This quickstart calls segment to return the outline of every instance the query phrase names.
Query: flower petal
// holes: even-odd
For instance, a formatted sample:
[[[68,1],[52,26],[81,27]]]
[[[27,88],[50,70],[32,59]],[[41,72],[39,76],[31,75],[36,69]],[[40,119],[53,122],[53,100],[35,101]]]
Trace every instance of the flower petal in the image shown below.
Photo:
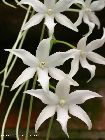
[[[99,48],[102,46],[103,46],[103,45],[105,42],[105,27],[103,30],[103,35],[101,39],[98,39],[94,40],[91,42],[86,46],[86,50],[89,51],[89,52]]]
[[[88,14],[90,21],[98,26],[98,29],[100,29],[100,22],[98,18],[95,14],[94,12],[88,12]]]
[[[94,92],[87,90],[77,90],[69,94],[69,98],[70,102],[69,100],[70,104],[81,104],[88,100],[89,99],[91,99],[97,97],[102,97],[102,96],[98,94],[95,92]]]
[[[88,59],[96,63],[105,65],[105,58],[98,54],[93,52],[89,52],[87,56]]]
[[[46,11],[46,7],[43,3],[38,0],[22,0],[18,3],[21,4],[27,4],[33,7],[33,9],[37,12],[38,12],[42,13]]]
[[[28,22],[22,27],[22,30],[26,30],[35,25],[39,24],[42,20],[44,17],[44,15],[39,13],[36,13],[33,17],[32,15],[32,19],[31,17]]]
[[[59,13],[58,12],[55,16],[56,21],[62,25],[63,25],[73,30],[74,31],[78,32],[78,30],[76,26],[64,15]]]
[[[37,131],[42,123],[46,120],[54,115],[56,110],[56,106],[46,106],[42,111],[37,119],[35,126],[35,131],[37,134]]]
[[[37,59],[43,62],[44,61],[46,61],[46,60],[49,56],[50,44],[51,38],[47,38],[49,39],[43,39],[39,44],[36,51],[36,58],[39,58]]]
[[[45,19],[45,23],[44,23],[47,27],[49,31],[49,36],[53,35],[54,31],[54,26],[55,28],[56,23],[54,23],[54,17],[46,15]]]
[[[68,108],[60,107],[60,105],[57,109],[57,121],[61,124],[62,128],[62,129],[67,136],[69,137],[67,130],[67,122],[70,117],[69,118],[68,112]]]
[[[38,61],[35,56],[34,56],[29,52],[23,49],[5,49],[5,51],[8,51],[12,53],[18,57],[22,59],[23,63],[29,66],[33,67],[37,66]]]
[[[44,0],[44,4],[48,7],[47,8],[51,9],[54,8],[56,0]]]
[[[57,52],[49,56],[49,58],[48,63],[49,67],[54,67],[58,66],[63,65],[64,62],[71,58],[73,58],[74,55],[77,51],[77,49],[71,49],[71,50],[64,52]]]
[[[64,72],[57,68],[49,68],[49,73],[51,77],[57,80],[61,80],[65,78],[66,74]]]
[[[81,38],[78,43],[77,46],[77,48],[81,50],[85,50],[87,38],[89,36],[84,36],[86,37]]]
[[[29,67],[28,69],[27,67],[17,79],[14,83],[11,89],[12,90],[13,90],[23,83],[32,78],[34,75],[36,71],[36,70],[35,66],[33,69],[33,67]]]
[[[37,68],[38,78],[38,80],[44,90],[47,91],[49,90],[49,79],[50,79],[48,75],[48,69],[45,69]]]
[[[95,0],[97,1],[93,1],[90,6],[91,10],[94,11],[98,11],[102,10],[105,6],[105,1],[103,0]]]
[[[59,0],[56,4],[54,10],[55,8],[55,12],[58,13],[63,12],[67,10],[68,10],[68,8],[74,3],[70,0]]]
[[[93,0],[85,0],[85,3],[87,7],[90,7],[90,5],[92,1]]]
[[[92,23],[89,18],[88,15],[84,15],[83,19],[84,23],[86,23],[89,27],[89,32],[86,34],[87,36],[91,34],[95,26],[95,23]]]
[[[78,18],[74,24],[76,27],[80,25],[82,23],[83,13],[81,10],[79,13],[79,17]]]
[[[86,58],[82,58],[84,57],[80,58],[80,62],[82,67],[88,69],[89,70],[91,74],[91,78],[86,82],[88,82],[94,77],[95,73],[96,66],[92,65],[91,65],[87,62]]]
[[[39,99],[45,104],[53,105],[57,103],[58,101],[58,100],[57,96],[53,93],[49,91],[49,93],[46,93],[43,89],[39,89],[35,90],[31,89],[32,90],[28,90],[23,93],[26,93]]]
[[[74,117],[75,116],[80,119],[87,124],[89,131],[92,127],[92,123],[89,117],[85,111],[80,107],[77,105],[72,105],[68,107],[70,108],[69,109],[70,115],[71,113]]]
[[[59,98],[62,99],[68,99],[70,88],[70,86],[67,80],[65,79],[63,80],[62,80],[57,83],[56,90],[55,89],[56,96],[57,94]]]
[[[77,52],[75,55],[75,56],[71,63],[71,69],[69,75],[72,77],[76,74],[79,68],[79,64],[80,56],[80,52]]]

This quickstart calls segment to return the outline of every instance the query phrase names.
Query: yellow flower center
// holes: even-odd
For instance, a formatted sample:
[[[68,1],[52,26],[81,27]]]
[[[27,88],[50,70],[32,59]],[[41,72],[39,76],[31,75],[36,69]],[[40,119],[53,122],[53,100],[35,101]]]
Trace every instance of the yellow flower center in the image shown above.
[[[65,104],[67,102],[63,99],[62,98],[59,102],[60,106],[62,106],[62,108]]]
[[[53,13],[53,9],[48,9],[47,13],[50,17]]]
[[[86,51],[85,53],[82,49],[80,53],[81,57],[84,57],[86,55]]]
[[[44,69],[46,67],[46,63],[44,62],[40,62],[40,68]]]

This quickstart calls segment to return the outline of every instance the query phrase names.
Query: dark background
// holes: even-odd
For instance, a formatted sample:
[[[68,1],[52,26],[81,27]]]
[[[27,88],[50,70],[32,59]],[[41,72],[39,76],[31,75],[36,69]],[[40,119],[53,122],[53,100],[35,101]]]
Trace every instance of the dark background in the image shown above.
[[[93,78],[91,82],[87,83],[85,82],[89,79],[90,75],[89,71],[81,68],[74,78],[80,85],[79,87],[71,87],[71,91],[79,89],[86,89],[90,90],[95,91],[102,95],[104,99],[93,99],[88,101],[81,106],[89,115],[93,123],[93,127],[91,131],[88,131],[86,125],[81,121],[73,116],[68,122],[68,130],[70,134],[70,138],[73,139],[104,140],[105,138],[105,82],[105,66],[96,64],[97,68],[95,77]],[[7,56],[8,58],[8,53],[3,50],[11,48],[16,40],[18,34],[23,20],[26,12],[25,10],[19,7],[14,3],[18,7],[15,9],[7,6],[0,2],[0,71],[5,67]],[[88,30],[88,26],[83,23],[78,27],[79,30],[78,34],[59,24],[56,25],[55,32],[55,36],[57,39],[66,41],[76,46],[77,43],[84,33],[85,34]],[[30,28],[26,37],[23,47],[24,48],[34,54],[38,45],[41,33],[42,23],[31,28]],[[16,101],[12,109],[7,121],[5,133],[10,135],[10,137],[4,139],[9,139],[15,138],[15,128],[18,116],[18,113],[21,101],[22,95],[23,93],[21,92]],[[16,90],[14,92],[10,92],[10,88],[6,88],[5,91],[2,102],[0,106],[0,127],[2,127],[2,124],[6,111],[11,100],[14,95]],[[33,109],[30,127],[30,136],[29,140],[34,139],[34,126],[37,117],[43,108],[43,104],[38,100],[34,98]],[[93,32],[89,37],[88,42],[101,37],[103,33],[103,27],[105,27],[105,8],[101,11],[95,14],[99,17],[101,24],[101,28],[98,30],[96,26]],[[19,58],[16,64],[9,77],[7,81],[7,85],[11,87],[13,83],[16,79],[19,76],[26,66],[22,62]],[[25,134],[24,132],[26,127],[27,118],[29,105],[30,97],[31,96],[27,95],[25,101],[20,128],[20,135]],[[52,130],[51,135],[51,140],[62,140],[67,139],[63,132],[62,133],[61,127],[55,119]],[[39,133],[37,139],[44,140],[47,132],[48,122],[47,120],[40,128]],[[56,51],[65,51],[69,49],[68,47],[60,44],[58,44],[53,47],[52,53]],[[74,13],[63,13],[66,15],[73,21],[75,22],[78,15]],[[70,61],[67,61],[62,68],[66,73],[70,71]],[[105,43],[103,47],[95,51],[105,57]],[[0,77],[2,83],[3,74]],[[47,37],[46,32],[44,37]],[[52,82],[55,84],[55,81]],[[12,0],[8,2],[12,2]]]

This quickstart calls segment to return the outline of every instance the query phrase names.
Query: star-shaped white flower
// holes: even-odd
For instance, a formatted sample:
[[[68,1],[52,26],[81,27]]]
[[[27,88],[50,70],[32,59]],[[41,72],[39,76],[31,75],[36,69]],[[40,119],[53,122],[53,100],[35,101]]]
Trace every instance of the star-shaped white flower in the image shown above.
[[[14,83],[11,90],[15,89],[16,88],[24,82],[32,78],[37,70],[38,77],[38,81],[39,81],[41,85],[44,90],[48,90],[49,84],[49,78],[48,74],[52,73],[52,72],[56,66],[60,66],[61,65],[68,59],[70,54],[72,55],[74,51],[75,50],[71,50],[66,52],[57,52],[49,56],[50,46],[50,44],[51,38],[47,38],[49,39],[44,39],[40,42],[38,47],[36,51],[36,57],[32,55],[32,54],[27,51],[23,49],[4,49],[12,53],[18,57],[22,59],[23,63],[29,66],[29,67],[25,69],[22,73],[17,79]]]
[[[81,24],[82,22],[82,18],[85,24],[86,23],[89,27],[89,34],[92,33],[93,28],[94,30],[95,25],[99,26],[97,27],[100,28],[100,22],[98,18],[95,14],[96,11],[98,11],[102,10],[105,6],[105,0],[97,0],[92,2],[92,0],[85,0],[85,2],[82,0],[81,0],[82,8],[79,13],[79,18],[78,19],[74,24],[77,26]]]
[[[87,37],[88,36],[86,36],[81,39],[80,40],[77,45],[77,49],[75,49],[74,58],[71,63],[71,68],[70,75],[73,77],[77,72],[79,68],[79,61],[82,67],[87,69],[89,70],[91,74],[91,78],[88,81],[88,82],[94,77],[95,73],[96,66],[95,65],[91,65],[87,62],[86,58],[93,62],[100,64],[101,64],[105,65],[105,58],[98,54],[92,51],[101,47],[102,47],[105,42],[105,29],[104,27],[104,32],[102,37],[103,38],[94,40],[87,45],[86,46]]]
[[[91,129],[92,125],[91,121],[89,117],[83,109],[79,106],[76,104],[81,104],[85,102],[86,100],[97,97],[103,97],[98,94],[94,92],[87,90],[78,90],[73,92],[69,94],[70,88],[69,84],[68,83],[66,80],[66,79],[61,81],[57,83],[55,94],[49,91],[49,93],[45,93],[42,89],[32,90],[25,91],[25,93],[27,93],[38,98],[45,104],[47,104],[47,106],[43,109],[38,118],[35,125],[35,131],[37,134],[37,131],[43,122],[47,119],[51,117],[57,112],[57,121],[61,124],[62,128],[62,129],[69,138],[69,136],[67,130],[67,122],[70,117],[68,114],[68,112],[74,116],[80,119],[87,124],[89,130]]]
[[[60,0],[57,2],[54,1],[56,0],[44,0],[44,4],[38,0],[21,0],[20,3],[21,4],[27,4],[32,6],[33,8],[37,13],[33,16],[32,17],[23,27],[22,30],[25,30],[35,25],[39,24],[42,20],[44,17],[45,19],[45,20],[44,24],[48,27],[49,31],[49,34],[52,35],[54,31],[54,28],[56,24],[54,23],[54,19],[55,17],[56,21],[62,25],[63,25],[77,32],[78,31],[77,27],[64,15],[60,13],[63,12],[67,10],[69,6],[70,7],[73,3],[73,1],[71,0]]]

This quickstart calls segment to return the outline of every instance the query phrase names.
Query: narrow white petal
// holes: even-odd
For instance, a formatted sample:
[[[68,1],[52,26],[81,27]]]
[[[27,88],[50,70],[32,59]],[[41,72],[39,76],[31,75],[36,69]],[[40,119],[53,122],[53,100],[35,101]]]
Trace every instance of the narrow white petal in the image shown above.
[[[22,27],[22,30],[26,30],[35,25],[39,24],[42,20],[44,17],[44,15],[39,13],[36,13],[33,17],[32,15],[32,19],[31,17],[28,22]]]
[[[62,25],[63,25],[69,28],[69,29],[73,29],[71,30],[78,32],[78,30],[76,26],[69,20],[71,19],[69,19],[64,15],[59,13],[58,12],[55,16],[56,21]]]
[[[51,77],[57,80],[61,80],[65,78],[66,74],[64,72],[57,68],[49,68],[49,73]]]
[[[84,23],[86,23],[89,27],[89,32],[86,34],[87,36],[91,34],[95,26],[95,23],[92,23],[88,16],[89,15],[84,15],[83,19]]]
[[[77,72],[79,68],[79,62],[80,56],[80,52],[77,52],[79,53],[75,54],[75,56],[72,61],[71,64],[71,68],[70,73],[69,73],[72,78]]]
[[[72,78],[70,74],[66,74],[65,78],[68,80],[69,85],[78,86],[80,85],[74,80]]]
[[[33,9],[37,12],[38,12],[42,13],[46,11],[46,7],[43,3],[38,0],[22,0],[18,3],[21,4],[27,4],[33,7]]]
[[[87,56],[88,59],[96,63],[105,65],[105,58],[98,54],[94,52],[89,52]]]
[[[45,91],[48,91],[49,87],[49,79],[50,79],[48,75],[48,69],[45,69],[37,68],[38,78],[38,80],[42,87]]]
[[[62,99],[66,99],[64,100],[68,99],[70,88],[70,86],[67,80],[66,79],[59,81],[57,84],[55,94],[56,92],[56,96],[57,94],[59,98]]]
[[[17,79],[14,83],[11,89],[12,90],[13,90],[23,83],[32,78],[34,75],[36,71],[36,70],[35,66],[33,69],[33,67],[29,67],[28,69],[27,67]]]
[[[62,128],[62,129],[67,136],[69,137],[67,130],[67,122],[70,117],[69,118],[68,112],[68,108],[60,107],[60,105],[57,109],[57,121],[61,124]]]
[[[83,12],[81,10],[79,13],[79,17],[78,18],[74,24],[76,27],[80,25],[82,22],[83,16]]]
[[[46,61],[46,60],[49,56],[50,44],[51,38],[47,38],[49,39],[43,39],[39,44],[36,51],[36,58],[39,58],[37,59],[43,62],[44,61]]]
[[[82,67],[88,69],[90,71],[91,75],[91,78],[86,82],[89,82],[95,75],[96,66],[92,65],[91,65],[87,62],[86,58],[81,58],[80,61]]]
[[[49,58],[48,63],[49,67],[54,67],[58,66],[63,65],[64,62],[71,58],[73,58],[74,54],[78,51],[75,49],[71,49],[71,50],[64,52],[57,52],[49,56]]]
[[[29,66],[35,67],[36,66],[37,66],[38,61],[35,56],[34,56],[29,52],[23,49],[5,49],[5,51],[8,51],[12,53],[18,57],[22,59],[23,63]]]
[[[95,0],[97,1],[93,1],[90,6],[90,7],[92,11],[98,11],[102,10],[105,6],[105,0]]]
[[[46,106],[42,111],[37,119],[35,126],[35,132],[37,133],[38,130],[42,123],[46,120],[54,115],[56,110],[56,106]]]
[[[58,98],[57,98],[56,94],[53,93],[49,91],[49,93],[46,93],[43,89],[39,89],[35,90],[31,89],[33,90],[28,90],[23,93],[26,93],[39,99],[45,104],[48,104],[53,105],[57,103],[58,102]]]
[[[95,14],[94,12],[88,12],[88,14],[90,21],[98,26],[98,30],[100,27],[100,22],[98,18]]]
[[[54,22],[54,17],[46,15],[45,19],[45,23],[44,23],[47,27],[49,31],[49,36],[53,35],[54,31],[54,28],[56,24]]]
[[[57,13],[65,11],[74,3],[70,0],[59,0],[56,4],[54,9],[55,9],[56,14]]]
[[[88,36],[84,36],[86,37],[81,38],[78,43],[77,46],[77,48],[81,50],[85,50],[87,39]]]
[[[51,9],[54,8],[56,0],[44,0],[44,4],[48,7],[47,8]]]
[[[85,0],[85,3],[87,7],[90,7],[90,5],[92,1],[93,0]]]
[[[89,99],[91,99],[97,97],[102,97],[102,96],[98,94],[95,92],[94,92],[87,90],[77,90],[71,93],[70,94],[69,96],[70,104],[81,104],[88,100]]]
[[[85,111],[80,107],[77,105],[71,105],[70,107],[69,105],[69,110],[70,114],[71,114],[76,117],[80,119],[87,124],[89,131],[92,127],[92,123],[89,117]]]
[[[89,52],[99,48],[102,47],[105,42],[105,27],[103,30],[103,35],[101,39],[98,39],[94,40],[87,45],[86,48],[88,52],[89,50]]]

